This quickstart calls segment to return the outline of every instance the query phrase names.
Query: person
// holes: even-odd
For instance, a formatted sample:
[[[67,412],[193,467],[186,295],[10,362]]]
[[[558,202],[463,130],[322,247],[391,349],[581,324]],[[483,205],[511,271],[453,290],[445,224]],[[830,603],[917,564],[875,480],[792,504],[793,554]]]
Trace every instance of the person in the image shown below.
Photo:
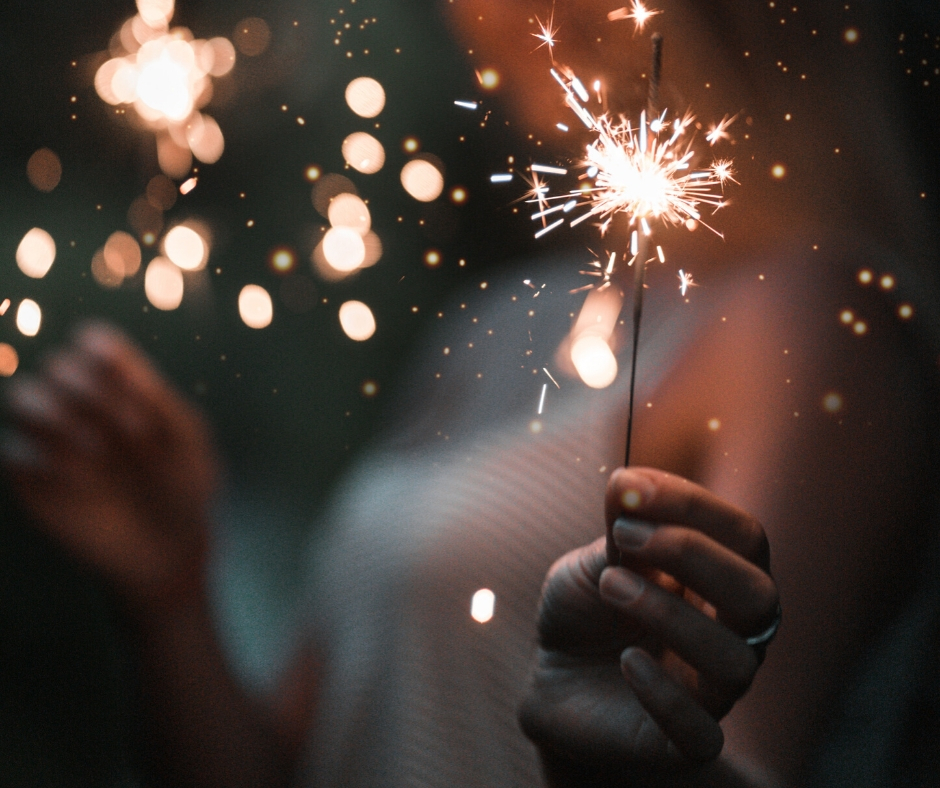
[[[18,436],[6,443],[7,462],[22,502],[75,554],[110,578],[134,613],[143,647],[144,683],[167,767],[201,784],[271,784],[288,778],[303,748],[307,781],[322,785],[537,785],[540,763],[514,726],[520,700],[524,728],[538,743],[547,780],[557,784],[653,782],[802,783],[812,777],[812,759],[840,735],[839,701],[914,601],[931,542],[933,365],[924,361],[930,304],[916,301],[917,324],[906,323],[899,309],[919,285],[912,260],[930,253],[934,224],[913,189],[919,151],[896,141],[877,109],[889,103],[891,79],[877,52],[862,59],[846,42],[843,18],[810,8],[785,18],[793,56],[816,29],[826,43],[826,73],[807,67],[809,89],[781,71],[778,91],[751,91],[761,67],[725,42],[750,41],[754,53],[771,52],[780,20],[730,3],[717,9],[676,2],[662,15],[668,55],[664,92],[695,89],[697,107],[713,101],[694,73],[704,63],[736,90],[758,129],[786,111],[798,121],[788,137],[767,133],[742,161],[740,211],[728,214],[727,245],[693,235],[670,238],[670,256],[700,262],[702,286],[686,306],[651,279],[639,372],[636,461],[700,481],[713,493],[658,471],[631,469],[614,473],[606,496],[608,525],[629,566],[607,568],[600,541],[554,565],[542,607],[540,661],[525,699],[533,614],[543,574],[557,556],[596,537],[605,482],[621,451],[625,381],[599,392],[567,382],[534,424],[528,335],[547,364],[566,334],[574,269],[570,255],[537,264],[546,292],[532,309],[516,272],[490,278],[485,297],[464,298],[418,353],[394,428],[362,455],[335,493],[323,518],[329,533],[313,560],[301,645],[272,710],[260,708],[228,677],[207,609],[204,568],[214,462],[199,417],[163,383],[139,351],[109,329],[89,328],[11,394]],[[483,58],[510,57],[502,72],[532,84],[495,34],[514,25],[528,32],[527,14],[479,3],[455,6],[456,28]],[[768,529],[786,620],[756,683],[723,722],[724,752],[716,723],[751,683],[759,657],[747,643],[772,624],[777,600],[759,520]],[[467,601],[481,587],[495,592],[495,616],[482,626],[466,615]],[[563,22],[571,36],[588,36],[595,26],[573,10]],[[876,10],[856,11],[861,38],[878,32]],[[832,110],[833,86],[866,95]],[[854,165],[816,143],[823,127]],[[545,110],[536,94],[519,91],[530,118]],[[766,173],[779,158],[788,176],[780,183]],[[856,280],[860,267],[873,273],[875,287]]]

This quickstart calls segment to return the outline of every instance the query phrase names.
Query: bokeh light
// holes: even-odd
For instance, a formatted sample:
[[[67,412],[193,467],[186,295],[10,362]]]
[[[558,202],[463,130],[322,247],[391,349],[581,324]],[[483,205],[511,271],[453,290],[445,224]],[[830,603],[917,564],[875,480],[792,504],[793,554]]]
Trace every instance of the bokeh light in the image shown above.
[[[363,238],[365,250],[365,256],[359,268],[370,267],[379,261],[382,255],[383,251],[381,240],[375,232],[369,230]]]
[[[327,173],[320,178],[314,186],[311,192],[311,199],[314,207],[321,216],[328,218],[330,204],[335,197],[343,193],[356,194],[357,190],[355,184],[347,177],[334,173]]]
[[[51,235],[46,231],[35,226],[27,232],[19,243],[15,255],[16,262],[21,271],[29,277],[38,279],[44,277],[50,269],[55,259],[56,253],[56,245]]]
[[[332,227],[325,235],[321,243],[323,255],[330,266],[338,271],[345,272],[352,271],[360,267],[365,258],[365,246],[362,236],[356,231],[347,227]]]
[[[373,174],[379,171],[384,166],[385,158],[384,148],[379,140],[366,132],[353,132],[343,141],[341,150],[345,161],[352,167],[363,174]]]
[[[181,304],[184,291],[184,281],[182,271],[167,258],[160,256],[153,259],[148,265],[145,273],[144,288],[147,299],[155,308],[165,311],[175,310]]]
[[[193,228],[186,225],[177,225],[168,232],[163,242],[163,252],[171,261],[181,269],[190,271],[201,269],[206,264],[208,257],[208,246],[203,236]]]
[[[601,337],[591,333],[587,333],[577,338],[573,343],[571,349],[571,360],[579,376],[586,385],[592,388],[599,389],[606,388],[616,379],[618,368],[616,359],[607,342]]]
[[[5,377],[9,377],[13,375],[17,369],[19,364],[19,357],[17,352],[14,347],[9,344],[4,342],[0,342],[0,376]]]
[[[142,255],[140,247],[136,240],[128,233],[121,231],[116,231],[110,235],[103,249],[103,258],[108,269],[121,279],[134,276],[140,270]]]
[[[485,89],[491,90],[497,88],[500,82],[500,75],[495,69],[487,68],[478,73],[479,84]]]
[[[149,181],[145,190],[146,200],[156,209],[162,211],[168,211],[173,207],[177,199],[177,190],[173,182],[165,175],[160,174],[155,176]]]
[[[239,22],[233,32],[233,42],[238,51],[247,56],[254,57],[262,54],[268,47],[270,40],[270,30],[265,20],[255,17],[249,17]]]
[[[159,29],[167,26],[174,13],[174,0],[137,0],[137,6],[140,17],[148,26],[154,29]]]
[[[372,337],[376,329],[376,323],[371,309],[365,304],[359,301],[351,300],[342,304],[339,310],[339,320],[344,333],[351,339],[357,341],[364,341]]]
[[[471,617],[479,623],[486,623],[493,618],[495,607],[495,595],[490,589],[484,588],[474,592],[471,601]]]
[[[30,299],[24,299],[20,304],[17,310],[16,317],[16,324],[18,329],[24,336],[33,337],[39,332],[42,320],[42,312],[40,306],[34,301]]]
[[[278,273],[283,274],[292,271],[296,264],[296,254],[293,249],[286,247],[275,247],[269,255],[269,264],[272,270]]]
[[[331,202],[327,213],[327,217],[333,227],[346,227],[354,230],[364,236],[371,228],[371,216],[368,208],[364,201],[356,195],[348,193],[344,193],[336,196]]]
[[[401,172],[401,183],[410,196],[422,202],[430,202],[436,199],[443,191],[444,179],[440,170],[432,163],[424,159],[415,159],[405,164]]]
[[[316,165],[309,165],[304,172],[304,177],[310,182],[314,182],[318,180],[322,175],[322,171],[320,167]]]
[[[345,92],[345,98],[348,105],[353,112],[361,117],[372,118],[380,114],[385,105],[386,97],[385,92],[381,84],[373,78],[367,77],[361,77],[351,81],[348,85]]]
[[[112,269],[106,261],[103,248],[99,248],[93,255],[90,268],[92,276],[96,282],[101,286],[108,289],[117,289],[123,282],[123,273]]]
[[[263,287],[252,284],[243,286],[238,298],[238,306],[240,317],[249,328],[259,329],[267,327],[272,322],[273,314],[273,307],[272,300],[268,292]]]
[[[54,190],[61,180],[62,172],[61,162],[57,154],[47,148],[40,148],[31,155],[27,163],[27,176],[31,185],[38,190],[44,192],[50,192]]]

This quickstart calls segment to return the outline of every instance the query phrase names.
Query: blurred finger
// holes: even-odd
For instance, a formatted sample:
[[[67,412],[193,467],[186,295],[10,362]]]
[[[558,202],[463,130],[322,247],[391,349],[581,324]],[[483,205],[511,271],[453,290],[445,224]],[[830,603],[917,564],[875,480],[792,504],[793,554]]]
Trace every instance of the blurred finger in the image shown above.
[[[647,653],[640,648],[632,647],[625,650],[621,657],[622,672],[644,708],[682,755],[695,762],[708,762],[717,757],[722,749],[724,741],[722,730],[715,719],[693,699],[685,689],[670,679]]]
[[[614,541],[622,552],[641,563],[664,571],[715,607],[724,623],[739,634],[746,635],[764,631],[774,619],[779,600],[775,583],[766,573],[737,553],[698,531],[678,526],[656,525],[619,516],[613,523],[612,533]]]
[[[661,640],[720,693],[716,700],[736,700],[748,689],[759,666],[758,656],[742,639],[722,623],[711,618],[678,596],[646,581],[637,574],[621,567],[608,567],[601,575],[599,588],[603,599],[641,627]]]
[[[48,449],[60,452],[77,452],[83,455],[91,455],[100,450],[102,443],[100,436],[86,424],[70,416],[66,405],[51,387],[30,376],[23,376],[19,380],[12,382],[7,392],[7,402],[11,419],[21,432],[32,437],[39,444],[46,445]]]
[[[606,499],[607,519],[610,525],[622,513],[650,522],[683,525],[701,531],[769,572],[769,545],[762,527],[753,517],[700,486],[680,477],[650,468],[622,468],[614,472],[609,482]]]

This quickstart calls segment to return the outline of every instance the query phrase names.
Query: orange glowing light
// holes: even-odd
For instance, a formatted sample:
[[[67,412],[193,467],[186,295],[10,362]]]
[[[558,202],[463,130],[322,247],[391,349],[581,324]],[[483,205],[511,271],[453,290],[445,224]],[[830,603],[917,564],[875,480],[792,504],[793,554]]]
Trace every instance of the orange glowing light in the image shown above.
[[[191,227],[184,225],[177,225],[168,232],[163,242],[163,252],[175,265],[184,270],[198,270],[205,266],[208,259],[208,247],[205,240],[201,234]]]
[[[341,149],[344,160],[352,167],[363,174],[373,174],[379,171],[384,166],[385,158],[384,148],[379,140],[366,132],[354,132],[343,141]]]
[[[55,259],[56,253],[56,245],[51,235],[46,231],[38,227],[34,227],[26,233],[18,245],[15,256],[18,267],[27,276],[38,279],[44,277],[50,269]]]
[[[617,360],[604,338],[592,333],[586,333],[575,340],[571,347],[571,360],[579,376],[585,384],[592,388],[598,389],[607,388],[616,378],[618,370]]]
[[[259,329],[267,327],[273,320],[273,306],[271,297],[265,289],[257,285],[249,284],[243,287],[239,294],[238,303],[239,314],[244,323],[250,328]]]
[[[350,272],[360,267],[365,258],[366,251],[364,242],[362,237],[357,231],[347,227],[332,227],[325,235],[321,243],[322,252],[328,264],[334,269],[341,272]]]
[[[500,82],[500,75],[494,68],[487,68],[477,73],[479,83],[484,89],[491,90],[497,88]]]
[[[365,118],[373,118],[380,114],[385,106],[386,96],[384,89],[378,81],[369,77],[361,77],[351,81],[346,88],[345,97],[347,104],[354,113]]]
[[[42,192],[50,192],[54,190],[61,180],[62,168],[60,159],[53,151],[47,148],[40,148],[31,155],[27,163],[27,177],[33,187]]]
[[[421,202],[430,202],[436,199],[444,189],[444,179],[440,170],[429,161],[420,158],[407,162],[402,169],[400,178],[403,186],[410,196]]]
[[[0,344],[0,376],[5,377],[9,377],[13,375],[17,369],[19,364],[19,357],[17,351],[9,344],[4,342]]]
[[[361,301],[351,300],[342,304],[339,310],[339,320],[344,333],[351,339],[355,341],[364,341],[372,337],[376,329],[376,324],[374,316],[370,308]]]
[[[148,300],[155,308],[165,311],[175,310],[181,304],[184,292],[184,281],[182,271],[168,259],[164,257],[155,257],[146,268],[144,283],[145,293]]]
[[[348,193],[342,193],[333,198],[329,205],[327,217],[333,227],[348,227],[363,236],[371,229],[371,218],[369,210],[364,201],[356,195]]]

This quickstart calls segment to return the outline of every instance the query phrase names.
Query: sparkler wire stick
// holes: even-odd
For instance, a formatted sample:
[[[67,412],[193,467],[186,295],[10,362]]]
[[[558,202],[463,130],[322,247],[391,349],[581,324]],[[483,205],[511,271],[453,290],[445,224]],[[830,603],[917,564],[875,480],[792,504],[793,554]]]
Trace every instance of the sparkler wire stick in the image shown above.
[[[636,231],[638,239],[634,264],[633,323],[633,340],[629,392],[627,428],[624,467],[629,466],[631,448],[638,341],[642,317],[645,282],[646,261],[648,249],[648,238],[645,231]],[[658,103],[662,56],[662,35],[657,33],[652,36],[652,58],[648,92],[647,118],[655,118],[658,114]],[[644,131],[646,121],[644,117]]]

